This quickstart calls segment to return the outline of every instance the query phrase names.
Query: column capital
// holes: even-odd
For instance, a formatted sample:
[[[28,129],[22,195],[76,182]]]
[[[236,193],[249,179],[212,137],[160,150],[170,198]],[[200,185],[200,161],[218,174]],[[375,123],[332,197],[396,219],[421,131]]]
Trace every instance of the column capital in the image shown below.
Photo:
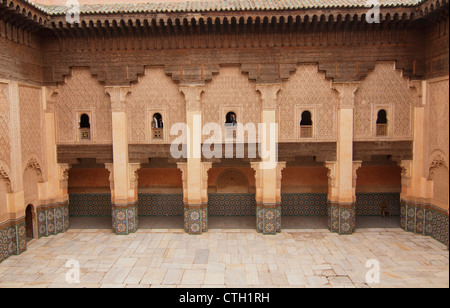
[[[54,112],[54,107],[56,100],[56,98],[59,94],[59,88],[55,86],[48,86],[50,87],[45,87],[45,97],[44,95],[45,100],[44,104],[45,108],[44,107],[45,112]]]
[[[105,163],[105,167],[108,171],[109,172],[109,176],[110,188],[112,192],[114,189],[114,164],[112,163]]]
[[[13,191],[12,183],[9,175],[10,173],[8,166],[0,161],[0,180],[5,182],[7,185],[7,191],[8,193],[12,193]]]
[[[141,167],[141,164],[137,163],[131,163],[129,164],[130,178],[130,189],[137,189],[138,187],[138,183],[137,185],[138,179],[138,171]]]
[[[353,109],[354,107],[355,94],[358,89],[360,85],[360,82],[347,82],[345,83],[333,83],[333,89],[337,91],[339,94],[339,108],[342,109]]]
[[[125,110],[125,108],[126,98],[129,93],[131,93],[131,87],[127,86],[117,86],[113,87],[107,86],[109,87],[105,87],[105,93],[109,95],[110,97],[111,103],[111,107],[113,112],[121,112]]]
[[[185,96],[186,104],[186,111],[197,111],[201,109],[201,95],[204,90],[205,90],[205,86],[202,82],[197,84],[183,84],[179,85],[179,89],[181,93]]]
[[[68,188],[68,177],[69,177],[68,173],[71,167],[71,165],[69,164],[60,164],[62,163],[58,164],[58,171],[59,183],[60,189],[62,189],[64,190]]]
[[[353,188],[356,188],[357,175],[357,171],[362,165],[362,161],[354,161],[353,164],[353,179],[352,177],[353,183]]]
[[[401,182],[402,186],[407,187],[409,187],[411,183],[412,175],[412,171],[413,161],[411,160],[403,160],[399,162],[398,161],[398,165],[401,169]]]
[[[336,166],[337,162],[334,161],[324,162],[325,169],[326,167],[328,170],[328,175],[327,173],[328,179],[328,184],[330,188],[335,187],[336,181]]]
[[[275,110],[277,106],[276,102],[278,93],[281,89],[282,85],[281,83],[271,83],[267,84],[257,84],[255,89],[261,93],[263,110]]]

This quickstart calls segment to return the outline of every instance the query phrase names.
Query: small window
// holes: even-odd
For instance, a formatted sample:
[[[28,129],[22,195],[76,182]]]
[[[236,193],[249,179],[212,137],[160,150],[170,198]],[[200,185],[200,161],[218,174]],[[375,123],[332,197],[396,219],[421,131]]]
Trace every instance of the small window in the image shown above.
[[[155,113],[152,118],[152,133],[153,139],[158,140],[163,139],[163,132],[164,124],[162,115],[159,113]]]
[[[226,116],[226,120],[225,125],[228,126],[236,126],[237,124],[237,117],[235,113],[233,112],[228,112]]]
[[[387,112],[383,109],[378,112],[378,114],[376,124],[377,130],[376,128],[376,132],[377,136],[387,136],[388,134],[388,127]]]
[[[312,116],[310,112],[308,111],[304,111],[301,116],[301,120],[300,125],[301,132],[300,134],[301,138],[312,138],[313,134],[313,127]]]
[[[80,140],[89,140],[91,139],[90,126],[91,128],[90,120],[89,116],[86,114],[82,114],[80,117],[79,129],[80,133]]]

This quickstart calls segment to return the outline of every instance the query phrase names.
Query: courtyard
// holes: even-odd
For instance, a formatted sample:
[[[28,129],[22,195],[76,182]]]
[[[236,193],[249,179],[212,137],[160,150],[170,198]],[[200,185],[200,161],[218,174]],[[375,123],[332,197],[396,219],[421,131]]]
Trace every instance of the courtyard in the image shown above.
[[[32,287],[47,288],[73,287],[78,288],[132,288],[136,287],[165,288],[185,287],[192,288],[210,287],[255,288],[302,288],[306,287],[323,288],[337,287],[364,288],[412,288],[449,288],[449,253],[446,246],[431,238],[407,232],[399,228],[360,228],[352,235],[339,235],[324,229],[285,229],[277,235],[262,235],[251,229],[212,229],[200,235],[188,235],[181,229],[149,229],[141,228],[135,233],[125,236],[117,236],[109,229],[71,229],[64,233],[30,241],[27,250],[20,255],[12,256],[0,264],[0,288],[28,288]],[[374,266],[366,266],[368,261],[379,265],[379,282],[370,283],[365,279]],[[79,265],[79,281],[67,281],[73,278],[74,264]]]

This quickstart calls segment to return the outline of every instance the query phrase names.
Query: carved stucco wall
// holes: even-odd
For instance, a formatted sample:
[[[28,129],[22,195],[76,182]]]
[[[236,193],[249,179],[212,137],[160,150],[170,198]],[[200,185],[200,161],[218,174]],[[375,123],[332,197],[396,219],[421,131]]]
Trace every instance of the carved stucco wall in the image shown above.
[[[0,177],[0,224],[8,220],[9,219],[9,215],[7,209],[7,185],[5,181],[3,181]]]
[[[313,64],[303,64],[298,66],[297,71],[283,85],[278,97],[279,112],[280,138],[280,142],[306,141],[336,141],[337,137],[337,112],[338,96],[337,92],[332,89],[332,81],[325,79],[325,74],[318,71],[317,65]],[[304,111],[308,111],[312,113],[313,127],[313,138],[303,139],[300,138],[300,127],[301,115]]]
[[[105,93],[105,89],[91,74],[89,68],[73,68],[71,76],[66,77],[65,83],[58,87],[58,94],[55,99],[56,133],[58,144],[76,144],[78,139],[79,117],[81,113],[86,112],[91,114],[90,122],[91,124],[91,139],[90,143],[99,144],[112,144],[111,105],[109,96]]]
[[[32,204],[35,206],[39,205],[37,203],[39,199],[38,187],[39,179],[38,174],[37,176],[36,171],[30,168],[27,168],[24,173],[24,190],[25,208],[28,204]]]
[[[437,205],[446,207],[448,210],[449,178],[449,80],[447,78],[428,82],[427,95],[427,104],[425,110],[425,138],[424,151],[425,155],[424,174],[433,180],[433,202]]]
[[[222,127],[222,133],[225,137],[225,128],[226,114],[233,111],[237,117],[237,122],[245,125],[251,123],[255,125],[256,131],[258,128],[258,123],[260,123],[261,113],[261,100],[260,96],[256,90],[256,84],[248,80],[248,77],[242,74],[239,67],[221,67],[218,75],[214,76],[211,82],[206,85],[205,91],[202,95],[202,105],[203,125],[207,123],[215,123]],[[203,136],[204,141],[210,138],[210,136]],[[244,139],[247,140],[247,135]]]
[[[376,65],[374,70],[362,81],[355,97],[354,138],[356,141],[369,140],[375,140],[381,138],[376,136],[376,123],[378,111],[382,109],[387,110],[388,124],[388,136],[382,138],[390,140],[412,140],[413,114],[413,107],[420,101],[414,89],[410,88],[408,78],[402,76],[401,70],[395,70],[395,62],[381,62]]]
[[[45,157],[43,147],[43,114],[41,94],[42,93],[40,89],[35,87],[19,86],[20,123],[21,132],[22,166],[24,167],[32,161],[35,166],[39,166],[41,170],[45,170]]]
[[[163,116],[164,128],[164,142],[172,141],[178,136],[170,136],[170,129],[173,124],[178,123],[186,123],[186,111],[184,98],[178,87],[171,78],[166,75],[163,68],[146,68],[144,76],[139,78],[138,84],[133,85],[126,108],[128,117],[129,133],[129,144],[161,142],[152,140],[151,131],[151,121],[154,113],[159,113]]]
[[[9,128],[10,122],[10,113],[9,102],[7,98],[8,86],[9,85],[0,83],[0,160],[7,164],[9,167],[10,161],[10,132]]]

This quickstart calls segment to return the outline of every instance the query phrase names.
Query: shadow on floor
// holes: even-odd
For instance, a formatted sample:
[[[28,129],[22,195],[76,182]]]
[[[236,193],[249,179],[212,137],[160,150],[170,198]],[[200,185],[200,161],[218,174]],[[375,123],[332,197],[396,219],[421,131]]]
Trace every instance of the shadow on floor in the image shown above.
[[[209,217],[209,229],[256,229],[256,217]],[[323,216],[293,217],[287,216],[282,218],[282,229],[327,229],[327,217]],[[138,224],[140,229],[184,229],[184,217],[139,217]],[[112,221],[111,217],[70,217],[70,229],[112,229]],[[367,228],[400,228],[400,217],[394,217],[387,218],[377,217],[372,217],[358,216],[356,220],[356,229]]]

